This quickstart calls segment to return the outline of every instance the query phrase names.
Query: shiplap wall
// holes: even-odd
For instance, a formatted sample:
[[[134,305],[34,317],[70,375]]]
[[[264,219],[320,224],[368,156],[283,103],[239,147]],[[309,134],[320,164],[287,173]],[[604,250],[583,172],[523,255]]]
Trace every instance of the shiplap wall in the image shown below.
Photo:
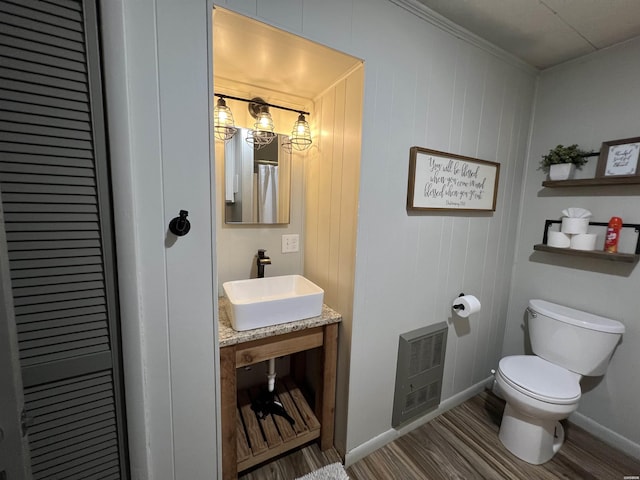
[[[305,240],[304,275],[325,289],[324,302],[342,314],[340,333],[336,409],[336,445],[341,452],[345,452],[350,346],[351,342],[356,235],[360,168],[360,148],[363,83],[364,69],[360,67],[316,99],[315,131],[316,145],[310,152],[305,171]]]
[[[362,139],[353,312],[350,339],[347,434],[346,447],[347,452],[390,430],[398,337],[406,331],[442,321],[450,321],[443,398],[451,397],[485,379],[500,357],[512,265],[526,147],[536,73],[516,62],[496,55],[440,29],[388,1],[270,2],[229,1],[223,6],[360,58],[365,61]],[[494,214],[431,214],[409,215],[405,211],[409,149],[413,144],[502,163],[497,210]],[[451,320],[451,301],[462,291],[479,296],[484,310],[467,321]],[[308,227],[305,247],[305,268],[316,268],[306,263],[333,254],[328,244],[311,245],[315,234]],[[318,213],[330,223],[333,212],[324,210]]]
[[[558,144],[579,144],[583,149],[599,151],[602,142],[640,136],[640,38],[543,72],[540,78],[524,192],[524,200],[504,349],[505,354],[523,353],[525,345],[522,326],[525,308],[529,299],[540,298],[616,319],[625,324],[626,330],[604,377],[583,379],[583,394],[578,409],[579,417],[573,421],[588,420],[605,429],[607,439],[640,458],[640,422],[628,420],[640,417],[640,404],[637,400],[640,384],[637,368],[640,363],[640,297],[637,290],[640,285],[640,267],[584,258],[571,259],[557,255],[533,252],[532,247],[542,239],[544,220],[560,218],[562,209],[569,207],[582,207],[592,211],[594,221],[607,222],[613,216],[620,216],[626,223],[640,223],[640,186],[595,187],[572,189],[543,189],[540,184],[545,177],[537,168],[540,157]],[[625,228],[621,241],[625,241],[627,252],[633,251],[636,234]],[[580,174],[593,177],[597,160],[593,158]],[[592,230],[599,235],[597,248],[602,249],[604,244],[604,231]]]
[[[421,49],[399,56],[392,55],[393,50],[401,51],[401,44],[388,46],[384,60],[366,61],[366,75],[362,170],[351,366],[348,449],[356,447],[388,429],[390,423],[397,350],[397,337],[401,333],[442,321],[450,324],[447,346],[442,398],[446,399],[486,379],[499,359],[506,314],[527,138],[534,81],[533,77],[471,45],[436,30],[406,26],[403,30],[414,34],[407,44],[420,45]],[[501,166],[497,208],[494,214],[407,214],[405,210],[409,148],[412,144],[498,162]],[[476,295],[482,303],[482,311],[467,320],[451,316],[451,301],[461,292]]]

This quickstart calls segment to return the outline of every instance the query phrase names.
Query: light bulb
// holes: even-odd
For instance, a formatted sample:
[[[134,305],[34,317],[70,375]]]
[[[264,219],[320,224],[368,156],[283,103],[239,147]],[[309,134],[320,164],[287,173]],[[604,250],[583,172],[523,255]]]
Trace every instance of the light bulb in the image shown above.
[[[220,97],[214,109],[214,134],[217,139],[226,141],[233,137],[237,131],[237,129],[234,124],[233,116],[223,97]]]
[[[304,115],[300,113],[298,118],[293,127],[291,137],[291,143],[294,148],[301,151],[309,148],[312,143],[310,132],[310,128],[308,123],[305,119]]]

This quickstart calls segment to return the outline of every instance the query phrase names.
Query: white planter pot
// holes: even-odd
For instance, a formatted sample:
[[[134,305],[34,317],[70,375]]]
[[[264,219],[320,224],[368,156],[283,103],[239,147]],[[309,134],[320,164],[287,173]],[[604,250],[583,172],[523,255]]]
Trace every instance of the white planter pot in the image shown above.
[[[549,174],[550,180],[566,180],[572,178],[575,171],[575,164],[571,163],[567,163],[563,164],[558,164],[550,165]]]

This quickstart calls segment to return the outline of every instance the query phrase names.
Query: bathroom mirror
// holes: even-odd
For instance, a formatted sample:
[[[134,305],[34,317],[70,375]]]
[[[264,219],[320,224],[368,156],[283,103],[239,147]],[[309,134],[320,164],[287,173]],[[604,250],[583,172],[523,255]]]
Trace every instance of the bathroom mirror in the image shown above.
[[[250,130],[240,127],[237,133],[225,143],[224,154],[225,202],[225,224],[288,224],[290,220],[290,199],[291,153],[287,136],[279,134],[270,144],[256,150],[245,140]]]

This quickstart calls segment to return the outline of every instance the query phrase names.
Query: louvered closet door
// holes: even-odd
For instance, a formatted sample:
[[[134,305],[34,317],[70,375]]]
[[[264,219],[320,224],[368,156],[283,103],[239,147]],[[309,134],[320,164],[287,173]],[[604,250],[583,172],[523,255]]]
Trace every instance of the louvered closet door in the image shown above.
[[[26,410],[31,422],[28,438],[34,479],[127,479],[126,455],[115,278],[107,162],[106,155],[95,0],[85,2],[73,0],[0,0],[0,181]]]

